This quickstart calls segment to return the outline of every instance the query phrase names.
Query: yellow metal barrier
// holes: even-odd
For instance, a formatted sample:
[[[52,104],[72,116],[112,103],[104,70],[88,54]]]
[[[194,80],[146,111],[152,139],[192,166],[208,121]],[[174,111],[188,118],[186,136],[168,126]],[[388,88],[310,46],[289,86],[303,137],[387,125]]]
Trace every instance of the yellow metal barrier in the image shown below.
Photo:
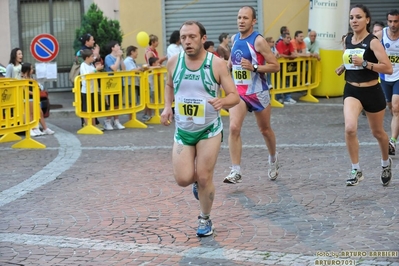
[[[271,73],[271,82],[273,87],[270,91],[271,97],[271,107],[284,107],[284,105],[277,101],[275,97],[276,94],[297,92],[300,91],[306,91],[306,95],[299,98],[302,101],[319,103],[318,99],[313,96],[311,90],[319,86],[321,74],[321,63],[315,58],[297,58],[293,60],[289,60],[284,58],[279,58],[278,60],[280,64],[280,71],[276,73]]]
[[[73,90],[75,97],[74,105],[77,116],[87,119],[87,125],[77,132],[79,134],[103,134],[103,132],[92,124],[92,119],[98,117],[113,116],[127,114],[131,114],[131,119],[123,125],[128,128],[147,128],[147,124],[160,124],[160,112],[164,107],[164,98],[167,70],[164,66],[159,68],[151,68],[145,71],[131,71],[109,72],[94,73],[76,77]],[[306,95],[301,97],[300,100],[311,102],[319,102],[316,98],[312,96],[311,91],[319,85],[320,81],[320,62],[313,58],[298,58],[294,60],[278,59],[281,66],[280,72],[271,74],[271,81],[274,88],[270,90],[271,96],[271,105],[274,107],[281,107],[285,106],[275,99],[275,95],[281,93],[287,93],[301,91],[307,91]],[[154,114],[150,120],[145,124],[138,120],[136,116],[138,112],[143,111],[145,107],[154,110]],[[81,91],[82,81],[86,82],[86,87],[87,94],[86,101],[87,111],[82,111],[82,99]],[[140,85],[140,101],[136,101],[136,85]],[[230,115],[226,110],[222,110],[220,115],[227,116]],[[118,109],[114,108],[115,99],[120,103]],[[222,89],[219,97],[224,97],[224,92]],[[139,78],[139,84],[136,84],[136,78]]]
[[[141,100],[139,104],[136,100],[136,93],[135,86],[140,85],[140,96],[145,95],[145,91],[146,75],[138,71],[121,71],[119,72],[104,72],[88,74],[83,76],[78,76],[75,78],[73,91],[74,93],[74,100],[75,112],[77,116],[87,119],[87,124],[76,133],[81,134],[104,134],[101,130],[95,127],[92,123],[92,118],[127,114],[131,114],[131,119],[123,125],[128,128],[147,128],[147,125],[138,120],[136,116],[137,112],[144,110],[146,102]],[[82,111],[82,99],[81,91],[82,81],[86,81],[86,88],[87,94],[86,101],[87,111]],[[119,103],[118,109],[114,108],[115,98]],[[136,84],[136,77],[139,78],[140,84]]]
[[[148,108],[153,109],[155,113],[153,117],[145,123],[152,124],[160,124],[160,110],[164,108],[164,97],[166,80],[167,70],[164,66],[160,68],[153,68],[143,73],[147,82],[145,82],[146,87],[145,90],[145,98],[144,100]],[[221,110],[221,116],[227,116],[230,114],[225,110]],[[224,98],[225,94],[222,89],[219,96]]]
[[[0,143],[22,140],[12,145],[12,148],[19,148],[42,149],[46,148],[46,146],[30,137],[30,130],[38,124],[40,117],[40,90],[37,82],[33,80],[0,79],[0,98],[1,96],[0,105],[0,136],[1,134]],[[29,97],[29,88],[32,92],[33,107],[32,110],[32,120],[31,117],[31,111]],[[25,139],[21,140],[20,136],[15,134],[19,132],[25,132]]]
[[[161,120],[160,114],[160,110],[164,108],[164,99],[166,79],[167,70],[166,67],[161,67],[159,68],[152,68],[144,72],[145,85],[144,86],[145,88],[144,101],[147,107],[154,110],[154,115],[145,123],[152,124],[160,124]]]

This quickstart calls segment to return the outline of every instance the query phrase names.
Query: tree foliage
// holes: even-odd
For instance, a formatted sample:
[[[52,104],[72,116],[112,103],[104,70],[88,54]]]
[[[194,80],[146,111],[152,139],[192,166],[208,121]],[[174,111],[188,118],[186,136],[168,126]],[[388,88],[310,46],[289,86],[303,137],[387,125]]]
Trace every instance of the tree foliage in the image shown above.
[[[88,33],[94,36],[95,42],[97,44],[100,46],[100,54],[103,59],[109,53],[107,45],[110,41],[117,41],[120,45],[123,39],[122,34],[120,27],[119,21],[109,19],[103,15],[103,11],[100,10],[97,5],[93,3],[90,7],[86,14],[84,14],[80,28],[76,29],[76,38],[74,42],[74,48],[76,52],[83,46],[79,39],[85,34]]]

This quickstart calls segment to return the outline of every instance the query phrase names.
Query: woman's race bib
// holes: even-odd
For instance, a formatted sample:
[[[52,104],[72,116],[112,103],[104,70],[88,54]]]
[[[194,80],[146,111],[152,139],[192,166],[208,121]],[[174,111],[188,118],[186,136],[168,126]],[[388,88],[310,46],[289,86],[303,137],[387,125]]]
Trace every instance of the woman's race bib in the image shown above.
[[[357,66],[353,65],[352,58],[353,55],[355,55],[361,58],[363,58],[363,55],[365,51],[365,49],[357,48],[353,49],[346,49],[343,55],[343,59],[344,65],[346,70],[361,70],[364,68],[361,66]]]
[[[207,103],[205,98],[183,97],[179,97],[176,102],[178,109],[180,120],[183,122],[193,121],[193,123],[198,124],[205,124],[205,113],[206,105]]]

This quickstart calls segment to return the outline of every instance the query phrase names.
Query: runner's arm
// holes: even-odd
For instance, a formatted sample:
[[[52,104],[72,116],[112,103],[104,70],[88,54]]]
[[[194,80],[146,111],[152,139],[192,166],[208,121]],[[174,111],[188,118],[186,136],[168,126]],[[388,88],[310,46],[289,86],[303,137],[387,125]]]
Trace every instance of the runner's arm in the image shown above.
[[[265,65],[258,65],[258,69],[257,72],[264,73],[275,73],[279,71],[280,70],[280,66],[275,55],[274,55],[266,41],[263,37],[259,35],[256,39],[255,42],[255,50],[262,54],[265,59],[266,63]]]
[[[234,106],[239,103],[240,99],[237,90],[233,81],[230,74],[229,69],[226,65],[225,61],[223,59],[214,57],[212,67],[214,71],[215,77],[218,81],[224,91],[226,96],[223,98],[216,98],[210,101],[210,102],[217,111],[223,108],[228,109]]]

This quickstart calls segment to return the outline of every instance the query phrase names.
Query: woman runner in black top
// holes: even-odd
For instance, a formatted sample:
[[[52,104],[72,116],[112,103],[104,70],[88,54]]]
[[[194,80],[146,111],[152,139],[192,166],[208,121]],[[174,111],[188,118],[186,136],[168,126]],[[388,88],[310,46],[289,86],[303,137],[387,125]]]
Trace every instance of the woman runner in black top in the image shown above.
[[[352,169],[349,178],[345,183],[349,186],[355,186],[364,178],[359,163],[359,146],[357,134],[358,118],[363,108],[364,109],[368,119],[370,130],[379,143],[382,158],[381,161],[382,168],[381,181],[384,186],[388,185],[392,177],[391,169],[392,161],[389,157],[388,152],[388,136],[383,127],[383,122],[386,105],[384,94],[378,81],[378,73],[392,74],[393,69],[382,45],[376,37],[369,32],[371,20],[371,16],[367,7],[359,4],[351,8],[350,13],[350,23],[353,33],[348,34],[344,40],[344,53],[343,58],[344,64],[335,70],[339,76],[346,70],[345,74],[344,103],[345,135],[346,144],[352,164]]]

